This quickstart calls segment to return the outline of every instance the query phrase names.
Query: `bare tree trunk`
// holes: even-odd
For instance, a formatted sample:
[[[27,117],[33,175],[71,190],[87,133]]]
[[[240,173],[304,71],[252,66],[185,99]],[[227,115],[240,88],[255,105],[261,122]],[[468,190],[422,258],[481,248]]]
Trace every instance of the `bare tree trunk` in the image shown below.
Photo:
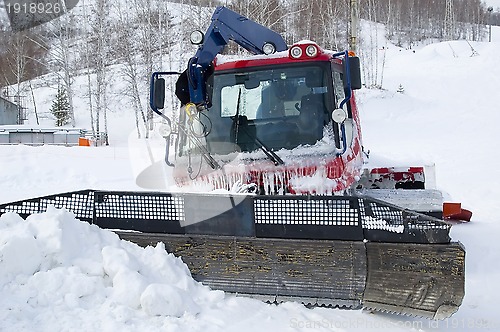
[[[18,106],[18,124],[22,124],[24,117],[22,105],[22,82],[24,78],[25,74],[26,64],[26,38],[25,33],[19,33],[14,36],[14,40],[9,49],[12,61],[10,68],[11,74],[10,76],[14,77],[15,81],[15,90],[13,96],[14,101]]]
[[[142,100],[139,85],[140,78],[139,71],[139,66],[137,60],[134,56],[139,51],[137,43],[135,43],[137,31],[131,27],[130,23],[136,21],[136,14],[123,9],[118,2],[116,6],[119,17],[119,21],[116,30],[120,36],[120,48],[117,50],[119,55],[124,60],[124,66],[121,72],[127,85],[123,93],[130,98],[134,112],[137,135],[138,139],[142,137],[142,132],[145,131],[145,137],[148,138],[148,122],[147,117],[142,106]],[[142,120],[143,126],[141,126],[141,121]]]
[[[100,123],[101,113],[103,114],[104,128],[104,133],[105,137],[108,137],[107,126],[107,108],[106,87],[107,83],[106,78],[107,70],[106,66],[109,40],[108,27],[109,23],[107,18],[109,14],[109,7],[105,0],[96,0],[95,11],[95,19],[92,24],[95,37],[95,56],[96,84],[94,93],[96,109],[96,131],[99,136],[100,134]]]
[[[90,118],[91,132],[93,137],[96,137],[95,123],[93,106],[92,91],[92,76],[90,56],[91,51],[89,46],[90,32],[86,30],[85,35],[84,50],[85,56],[85,61],[87,81],[87,93],[89,112]],[[82,0],[83,12],[84,18],[84,22],[85,26],[90,26],[89,19],[87,9],[87,5],[85,1],[86,0]]]

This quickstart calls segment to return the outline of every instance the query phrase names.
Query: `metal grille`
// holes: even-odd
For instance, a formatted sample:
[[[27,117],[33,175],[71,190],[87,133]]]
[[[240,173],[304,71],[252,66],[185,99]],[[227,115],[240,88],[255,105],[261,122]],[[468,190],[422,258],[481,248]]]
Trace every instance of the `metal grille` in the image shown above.
[[[365,229],[371,230],[373,229],[399,233],[403,233],[404,229],[403,218],[401,210],[391,210],[387,205],[381,205],[361,199],[359,199],[360,210],[364,230]],[[368,205],[368,209],[365,208],[365,203]]]
[[[393,225],[402,225],[404,220],[403,214],[403,210],[392,209],[388,206],[383,206],[378,204],[374,202],[369,202],[371,212],[373,217],[379,219],[384,220]]]
[[[182,196],[159,193],[119,193],[96,192],[96,219],[102,218],[125,219],[156,220],[165,220],[182,222],[185,220],[184,205],[184,199]]]
[[[321,197],[310,197],[306,198],[298,197],[282,197],[278,198],[256,198],[254,202],[255,220],[255,224],[278,224],[301,225],[347,226],[359,226],[359,211],[357,205],[353,208],[352,203],[353,201],[348,198],[339,198],[331,197],[327,198]]]
[[[79,191],[81,192],[66,193],[48,196],[11,203],[0,206],[0,214],[7,212],[14,212],[23,216],[27,216],[34,213],[40,213],[46,211],[49,206],[53,206],[59,209],[64,208],[74,213],[77,218],[88,221],[92,220],[94,207],[93,204],[94,196],[92,191]]]
[[[377,229],[402,232],[402,229],[448,229],[452,227],[448,224],[435,218],[396,207],[388,203],[372,199],[359,199],[360,210],[363,223],[363,228],[368,229]]]

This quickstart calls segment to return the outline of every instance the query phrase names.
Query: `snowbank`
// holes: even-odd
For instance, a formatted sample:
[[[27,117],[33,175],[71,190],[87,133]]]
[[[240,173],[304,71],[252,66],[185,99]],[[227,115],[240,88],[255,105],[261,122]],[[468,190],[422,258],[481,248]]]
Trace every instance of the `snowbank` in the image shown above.
[[[142,248],[129,242],[120,240],[116,234],[78,220],[68,211],[51,208],[45,213],[33,215],[24,220],[16,214],[10,213],[0,216],[0,318],[2,327],[10,331],[31,330],[98,330],[123,327],[132,321],[162,316],[171,318],[196,315],[205,307],[209,307],[224,299],[224,293],[211,290],[193,280],[187,267],[180,259],[166,252],[162,242],[155,247]]]

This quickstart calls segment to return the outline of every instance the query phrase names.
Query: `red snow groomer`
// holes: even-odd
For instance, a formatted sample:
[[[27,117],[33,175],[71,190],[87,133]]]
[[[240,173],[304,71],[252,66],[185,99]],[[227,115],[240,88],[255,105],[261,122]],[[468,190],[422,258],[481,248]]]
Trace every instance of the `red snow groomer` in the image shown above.
[[[167,147],[175,139],[175,160],[166,162],[174,167],[174,178],[178,185],[201,191],[220,189],[254,194],[248,206],[234,198],[224,204],[201,194],[189,198],[190,207],[197,206],[196,223],[204,234],[242,236],[243,265],[234,256],[227,260],[221,257],[215,269],[201,256],[189,267],[209,266],[200,273],[201,279],[213,286],[230,291],[277,298],[294,298],[307,303],[325,303],[350,307],[363,306],[390,311],[443,318],[457,309],[463,293],[464,252],[460,244],[448,242],[449,225],[443,222],[442,195],[439,191],[425,189],[424,167],[391,167],[364,169],[360,122],[353,91],[362,88],[359,58],[347,51],[339,52],[324,50],[312,41],[304,41],[288,46],[279,34],[221,6],[216,10],[206,34],[196,30],[191,36],[191,42],[200,46],[177,81],[176,94],[182,105],[175,135],[167,135]],[[160,111],[164,103],[164,72],[151,75],[151,108],[171,123]],[[249,57],[239,58],[219,55],[231,39],[251,53]],[[451,212],[455,216],[462,216],[469,211],[459,209]],[[353,245],[349,248],[335,249],[339,243]],[[260,238],[279,238],[284,242],[266,241]],[[221,214],[213,210],[214,205],[223,208]],[[251,241],[252,236],[259,239],[259,245]],[[205,220],[216,215],[220,216],[211,222]],[[267,264],[272,255],[277,260]],[[222,273],[220,263],[228,270]],[[211,207],[201,207],[205,201]],[[440,219],[426,217],[420,212]]]
[[[187,69],[177,81],[176,93],[182,104],[175,135],[167,135],[169,148],[171,136],[175,141],[175,160],[170,163],[167,151],[167,164],[174,166],[174,180],[179,186],[203,192],[221,189],[232,191],[251,192],[262,195],[306,194],[317,195],[361,194],[390,201],[411,209],[441,217],[443,212],[442,196],[439,192],[425,189],[424,167],[383,167],[364,169],[360,121],[353,91],[361,88],[360,60],[353,53],[324,50],[312,41],[303,41],[288,47],[280,35],[225,8],[217,9],[206,35],[199,31],[192,33],[192,42],[200,46],[195,56],[190,59]],[[152,75],[151,108],[170,122],[159,110],[163,108],[165,84],[161,76],[169,73],[158,72]],[[219,54],[231,39],[254,55],[236,59]],[[444,217],[471,217],[455,205],[447,205]],[[393,189],[414,189],[409,196]]]
[[[177,93],[183,104],[178,132],[174,176],[177,184],[206,189],[233,189],[237,185],[260,194],[336,194],[343,193],[354,185],[361,174],[363,164],[360,127],[356,104],[351,90],[361,88],[359,59],[344,52],[337,53],[323,50],[315,43],[310,41],[298,43],[288,49],[281,38],[276,34],[270,43],[261,42],[262,51],[271,53],[231,61],[222,57],[211,57],[216,52],[207,52],[205,43],[192,60],[189,68],[179,79]],[[258,41],[243,39],[239,43],[244,46]],[[229,24],[220,24],[216,30],[219,35],[222,26],[228,29]],[[225,22],[220,16],[225,12],[222,8],[216,23]],[[266,38],[264,34],[256,34],[257,39]],[[232,36],[236,41],[243,36]],[[159,81],[154,77],[153,85]],[[208,53],[209,59],[202,59]],[[193,88],[194,83],[202,85]]]
[[[143,245],[164,242],[167,250],[183,258],[195,279],[213,288],[275,302],[296,301],[309,305],[378,310],[439,319],[448,317],[458,310],[464,295],[465,273],[465,250],[460,243],[450,241],[449,233],[451,225],[443,221],[439,193],[425,189],[423,168],[381,168],[364,170],[360,122],[353,91],[362,87],[359,58],[348,52],[328,52],[309,40],[288,47],[280,35],[224,7],[217,7],[206,34],[196,31],[191,41],[201,45],[176,83],[176,93],[182,104],[179,120],[174,123],[163,113],[166,87],[164,76],[172,72],[157,72],[152,75],[150,102],[152,109],[161,116],[174,131],[166,133],[166,164],[174,167],[174,178],[179,185],[194,189],[191,193],[83,191],[38,198],[0,206],[0,213],[12,211],[25,215],[43,210],[49,204],[70,209],[80,218],[105,228],[136,231],[117,233],[122,237]],[[219,55],[231,39],[250,52],[249,57],[236,59]],[[168,148],[175,145],[175,157],[170,156]],[[199,192],[223,188],[217,194]]]

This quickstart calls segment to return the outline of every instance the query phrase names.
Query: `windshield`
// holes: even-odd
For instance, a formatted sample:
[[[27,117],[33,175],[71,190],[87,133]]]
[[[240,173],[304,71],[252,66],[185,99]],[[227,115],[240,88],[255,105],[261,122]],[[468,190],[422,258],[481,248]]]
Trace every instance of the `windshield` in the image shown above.
[[[294,65],[278,68],[257,70],[249,72],[227,73],[215,74],[213,83],[212,106],[200,120],[210,130],[205,140],[210,153],[225,154],[235,151],[252,151],[258,149],[261,143],[273,150],[290,149],[302,144],[313,144],[322,138],[324,125],[328,123],[334,103],[332,99],[330,67],[328,63],[315,63],[307,66],[302,63],[300,66]]]

